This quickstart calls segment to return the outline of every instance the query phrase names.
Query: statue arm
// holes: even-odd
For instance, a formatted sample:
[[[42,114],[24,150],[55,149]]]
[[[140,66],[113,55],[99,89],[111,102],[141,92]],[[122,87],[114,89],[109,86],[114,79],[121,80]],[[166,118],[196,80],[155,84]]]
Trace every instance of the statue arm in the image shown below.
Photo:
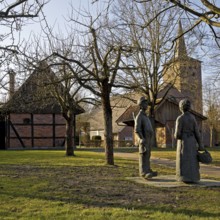
[[[180,119],[180,117],[178,117],[176,121],[176,123],[174,135],[175,139],[182,139],[182,123]]]
[[[201,137],[198,126],[195,118],[194,121],[194,132],[196,140],[199,146],[199,150],[205,150],[202,142]]]
[[[139,138],[139,139],[143,139],[142,126],[141,127],[142,122],[140,121],[142,121],[140,115],[137,115],[136,119],[135,120],[135,132]]]
[[[135,132],[137,135],[139,139],[139,144],[143,145],[144,146],[146,145],[146,141],[145,137],[143,133],[144,132],[143,129],[142,125],[143,121],[142,115],[140,114],[138,114],[135,121]]]

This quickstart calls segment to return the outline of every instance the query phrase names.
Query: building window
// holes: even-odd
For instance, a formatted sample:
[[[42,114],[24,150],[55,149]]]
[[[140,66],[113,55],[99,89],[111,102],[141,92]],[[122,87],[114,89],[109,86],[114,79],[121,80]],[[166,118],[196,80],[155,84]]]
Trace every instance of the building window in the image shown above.
[[[31,124],[31,119],[29,118],[24,118],[23,121],[24,124]]]

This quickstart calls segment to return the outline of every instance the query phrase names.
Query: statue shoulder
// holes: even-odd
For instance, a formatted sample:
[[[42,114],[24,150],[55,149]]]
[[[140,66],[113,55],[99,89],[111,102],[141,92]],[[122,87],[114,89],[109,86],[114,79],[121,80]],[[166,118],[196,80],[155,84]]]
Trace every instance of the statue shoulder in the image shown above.
[[[136,124],[139,120],[140,123],[141,119],[142,121],[143,115],[141,111],[139,111],[135,118]]]
[[[177,121],[179,121],[183,119],[183,114],[182,114],[178,116],[176,120]]]
[[[136,118],[141,117],[142,113],[142,111],[139,111],[137,115],[136,114]]]

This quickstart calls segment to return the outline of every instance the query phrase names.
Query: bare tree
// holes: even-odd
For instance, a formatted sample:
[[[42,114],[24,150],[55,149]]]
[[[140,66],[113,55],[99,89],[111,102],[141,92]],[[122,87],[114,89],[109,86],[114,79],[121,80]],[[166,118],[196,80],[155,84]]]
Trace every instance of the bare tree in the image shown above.
[[[204,22],[211,26],[220,27],[220,19],[219,21],[220,9],[219,4],[217,0],[210,1],[208,0],[193,1],[185,0],[170,0],[166,1],[169,2],[175,6],[179,7],[181,9],[187,13],[191,14],[195,18],[197,18],[197,21],[194,23],[197,24],[201,22]],[[133,0],[134,2],[139,3],[154,2],[158,3],[163,4],[163,1],[159,0],[154,1],[152,0]],[[163,8],[163,11],[168,9],[169,7],[165,8]]]
[[[205,84],[204,87],[204,99],[205,115],[206,115],[208,119],[206,123],[209,129],[210,139],[210,147],[213,147],[216,143],[217,139],[217,135],[220,131],[220,94],[219,83],[210,79],[208,79]]]
[[[45,31],[46,36],[44,36],[45,41],[43,43],[41,40],[41,36],[35,36],[32,42],[27,42],[19,52],[23,56],[20,56],[19,63],[22,71],[32,72],[36,69],[42,73],[42,76],[40,80],[40,84],[35,84],[38,88],[38,93],[35,95],[39,102],[41,106],[47,105],[48,101],[59,104],[63,116],[66,122],[65,141],[66,156],[74,156],[75,138],[76,132],[75,128],[76,122],[76,115],[84,112],[83,108],[80,106],[82,102],[86,101],[86,100],[82,86],[78,83],[77,78],[74,77],[73,73],[78,76],[80,76],[82,70],[75,65],[69,66],[64,60],[56,58],[50,55],[55,48],[63,54],[68,57],[72,53],[67,46],[72,45],[74,40],[74,36],[72,35],[70,40],[68,40],[68,45],[65,40],[61,40],[53,35],[51,31],[49,26],[47,26],[47,31]]]
[[[68,67],[64,62],[55,64],[55,66],[53,62],[50,62],[50,67],[47,62],[42,62],[46,64],[41,66],[41,71],[45,71],[46,82],[44,82],[44,86],[41,90],[49,94],[53,100],[59,104],[64,118],[66,122],[65,140],[65,144],[66,156],[74,156],[75,141],[76,131],[75,125],[76,127],[76,115],[84,112],[83,108],[81,108],[79,104],[83,101],[83,94],[82,96],[83,91],[81,91],[82,88],[78,84],[75,78],[72,77],[72,72],[68,68]],[[45,100],[41,100],[42,102]],[[81,93],[81,95],[78,94]]]
[[[132,53],[127,62],[136,67],[136,71],[126,71],[127,76],[125,83],[129,85],[135,84],[135,91],[147,97],[150,102],[150,110],[149,115],[151,119],[154,130],[156,130],[155,121],[155,109],[164,99],[169,91],[173,86],[176,80],[170,81],[168,85],[163,76],[166,74],[168,63],[168,61],[170,65],[174,54],[173,45],[175,41],[177,33],[176,28],[179,18],[177,10],[173,10],[172,13],[166,13],[166,11],[162,14],[158,15],[164,6],[157,2],[150,1],[139,4],[133,1],[129,3],[122,0],[120,0],[118,5],[120,5],[116,12],[119,17],[118,27],[126,27],[121,30],[122,34],[127,36],[132,49]],[[155,147],[156,145],[156,135],[155,137]],[[179,76],[177,72],[175,76]]]
[[[105,141],[105,146],[106,164],[114,165],[113,146],[112,117],[112,110],[110,102],[110,96],[114,89],[122,86],[120,81],[117,81],[117,76],[124,67],[121,62],[123,55],[126,51],[126,47],[123,46],[126,38],[123,39],[115,37],[113,29],[111,29],[112,25],[110,18],[108,15],[108,8],[102,12],[103,14],[98,14],[95,18],[88,14],[84,15],[81,14],[81,20],[73,18],[73,13],[70,19],[70,24],[75,27],[78,25],[78,30],[72,29],[69,38],[75,33],[79,33],[78,39],[74,41],[71,45],[66,44],[66,48],[72,53],[66,54],[58,50],[53,53],[53,57],[58,58],[65,62],[65,63],[72,72],[72,76],[79,82],[77,83],[89,92],[92,103],[98,101],[102,104],[103,111],[105,134],[104,133]],[[77,65],[78,72],[74,71]]]
[[[82,88],[77,82],[73,76],[71,71],[65,63],[56,61],[54,59],[50,60],[50,56],[48,59],[44,59],[48,51],[42,48],[38,42],[37,44],[31,43],[31,47],[27,52],[27,47],[24,48],[25,52],[20,50],[21,55],[19,60],[20,70],[32,73],[32,79],[30,88],[31,94],[25,94],[24,97],[20,97],[16,101],[16,105],[24,111],[26,110],[31,111],[37,108],[40,110],[48,109],[49,105],[49,111],[61,112],[66,122],[65,138],[64,143],[65,144],[66,156],[73,156],[75,148],[75,136],[76,132],[75,128],[76,122],[76,115],[84,112],[84,111],[80,104],[84,98]],[[25,81],[25,78],[22,80]]]
[[[0,23],[1,29],[5,30],[3,31],[5,32],[0,35],[2,43],[6,39],[10,37],[11,41],[12,39],[11,45],[2,45],[0,46],[0,50],[6,51],[9,52],[16,53],[16,46],[18,45],[13,45],[14,41],[15,41],[14,32],[22,31],[21,30],[22,26],[26,24],[27,20],[33,19],[37,17],[46,3],[44,0],[26,0],[12,1],[4,0],[0,2]]]
[[[220,5],[218,1],[219,0],[211,0],[213,1],[207,0],[194,1],[186,0],[169,0],[165,1],[161,0],[131,0],[136,3],[141,4],[152,2],[152,4],[158,4],[163,5],[163,6],[159,12],[158,10],[158,12],[154,18],[162,14],[166,11],[168,11],[174,7],[181,9],[182,13],[186,14],[185,15],[185,18],[189,19],[189,24],[190,24],[187,30],[185,31],[186,33],[190,31],[202,23],[204,23],[208,25],[216,39],[220,39],[220,36],[214,27],[219,28],[220,26]],[[98,2],[98,0],[96,1],[92,1],[92,3],[94,3]]]
[[[22,0],[16,1],[2,0],[0,3],[0,25],[1,29],[0,40],[1,41],[0,46],[0,62],[1,74],[0,81],[1,87],[4,91],[8,89],[7,87],[8,81],[8,72],[10,71],[11,65],[10,65],[16,58],[18,53],[19,41],[19,37],[18,32],[22,31],[22,27],[29,21],[39,16],[39,14],[42,10],[43,6],[46,4],[46,0]]]
[[[69,25],[68,30],[69,34],[66,38],[61,34],[55,35],[48,25],[46,33],[47,42],[41,43],[39,39],[35,39],[35,47],[33,43],[25,46],[23,50],[24,57],[28,62],[31,65],[45,58],[46,58],[48,65],[54,69],[61,66],[63,75],[59,74],[58,80],[64,85],[66,91],[72,95],[67,95],[63,97],[59,91],[56,91],[57,82],[52,80],[50,85],[54,85],[52,92],[61,105],[64,117],[67,122],[67,137],[69,141],[71,138],[71,134],[72,114],[73,104],[79,103],[80,101],[89,102],[93,104],[101,103],[103,110],[103,115],[105,123],[106,163],[114,165],[113,148],[112,119],[112,111],[110,103],[110,96],[113,88],[121,86],[115,80],[120,68],[121,58],[123,53],[123,49],[119,40],[113,39],[113,34],[109,28],[108,11],[107,9],[104,17],[99,14],[93,20],[93,17],[87,13],[86,15],[79,14],[81,20],[75,19],[73,17],[74,12],[69,20]],[[76,97],[79,93],[83,94],[83,101],[80,96]],[[69,149],[71,149],[71,140],[68,143]],[[71,156],[72,152],[71,150],[66,154]],[[27,53],[29,50],[29,56]]]
[[[211,26],[218,27],[220,27],[220,22],[219,17],[220,13],[220,9],[218,1],[214,0],[214,1],[203,0],[197,1],[185,1],[173,0],[169,0],[169,2],[179,7],[186,12],[192,15],[199,20],[196,21],[196,23],[204,22]]]

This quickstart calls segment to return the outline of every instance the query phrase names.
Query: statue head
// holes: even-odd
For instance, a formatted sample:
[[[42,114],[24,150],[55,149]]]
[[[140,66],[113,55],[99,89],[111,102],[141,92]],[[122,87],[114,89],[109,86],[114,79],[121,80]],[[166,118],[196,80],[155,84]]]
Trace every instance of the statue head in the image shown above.
[[[188,99],[184,99],[180,101],[179,104],[180,111],[183,112],[189,111],[191,107],[191,104],[189,100]]]
[[[137,103],[140,107],[141,109],[145,108],[143,109],[146,110],[148,106],[148,100],[144,97],[140,97],[140,98]]]

